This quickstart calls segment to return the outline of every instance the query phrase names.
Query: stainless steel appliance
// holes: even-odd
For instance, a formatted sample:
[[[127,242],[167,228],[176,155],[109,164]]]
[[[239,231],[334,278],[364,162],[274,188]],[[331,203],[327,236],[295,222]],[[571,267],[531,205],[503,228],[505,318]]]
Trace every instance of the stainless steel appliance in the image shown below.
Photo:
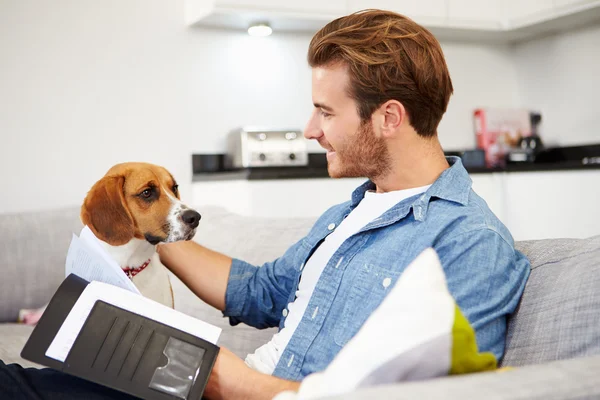
[[[227,150],[225,158],[225,168],[232,169],[254,167],[308,166],[308,158],[307,141],[300,130],[245,128],[239,128],[229,133],[227,140]]]

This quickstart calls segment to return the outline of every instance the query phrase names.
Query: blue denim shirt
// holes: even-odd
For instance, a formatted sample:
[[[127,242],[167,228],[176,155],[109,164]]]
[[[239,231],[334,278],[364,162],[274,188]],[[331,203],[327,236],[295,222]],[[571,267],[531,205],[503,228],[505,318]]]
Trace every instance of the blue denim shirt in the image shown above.
[[[471,189],[472,182],[458,157],[449,157],[450,168],[446,169],[426,192],[401,201],[344,242],[331,258],[320,276],[303,317],[282,355],[273,375],[286,379],[299,380],[311,373],[323,370],[347,342],[354,336],[370,314],[382,301],[409,263],[427,247],[433,247],[437,252],[446,274],[449,290],[475,330],[479,351],[492,351],[499,360],[504,352],[507,316],[513,312],[519,301],[530,271],[529,260],[515,249],[511,234],[490,210],[484,200]],[[283,256],[258,268],[237,259],[233,260],[226,292],[226,307],[224,315],[229,317],[232,325],[242,322],[258,328],[283,327],[288,303],[293,301],[304,263],[322,241],[362,200],[366,191],[374,188],[374,184],[369,181],[354,190],[351,201],[330,208],[320,217],[307,235],[288,249]],[[382,280],[392,278],[392,285],[384,286]]]

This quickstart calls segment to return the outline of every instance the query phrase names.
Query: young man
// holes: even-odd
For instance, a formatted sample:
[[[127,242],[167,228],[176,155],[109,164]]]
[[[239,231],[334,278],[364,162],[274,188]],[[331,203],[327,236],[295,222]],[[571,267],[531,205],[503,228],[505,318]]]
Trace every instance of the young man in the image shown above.
[[[355,190],[349,202],[332,207],[318,220],[307,236],[289,248],[283,256],[258,268],[187,241],[159,246],[160,259],[202,299],[222,311],[234,325],[241,322],[260,328],[277,326],[281,328],[271,341],[243,360],[222,348],[214,367],[204,396],[210,399],[269,399],[281,391],[297,389],[304,376],[324,369],[383,299],[408,264],[427,246],[436,249],[447,277],[449,289],[476,332],[479,350],[493,352],[498,359],[503,355],[507,317],[517,306],[529,273],[529,261],[514,248],[512,236],[471,188],[471,180],[458,158],[445,158],[436,133],[453,89],[440,45],[431,33],[409,19],[395,13],[372,10],[334,20],[315,35],[309,46],[308,59],[311,67],[314,110],[305,130],[305,137],[316,140],[327,150],[328,170],[332,177],[366,177],[370,180]],[[122,398],[121,394],[50,371],[25,370],[0,364],[0,395],[12,378],[21,390],[41,393],[48,389],[65,399],[71,390],[89,398]]]

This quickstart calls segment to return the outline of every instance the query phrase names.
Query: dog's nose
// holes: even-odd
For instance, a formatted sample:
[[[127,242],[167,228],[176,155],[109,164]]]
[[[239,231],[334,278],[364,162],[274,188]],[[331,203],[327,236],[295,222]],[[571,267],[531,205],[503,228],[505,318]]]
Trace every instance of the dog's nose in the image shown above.
[[[192,228],[196,228],[199,224],[200,218],[201,220],[201,215],[197,212],[193,210],[187,210],[183,212],[181,216],[184,223],[188,225]]]

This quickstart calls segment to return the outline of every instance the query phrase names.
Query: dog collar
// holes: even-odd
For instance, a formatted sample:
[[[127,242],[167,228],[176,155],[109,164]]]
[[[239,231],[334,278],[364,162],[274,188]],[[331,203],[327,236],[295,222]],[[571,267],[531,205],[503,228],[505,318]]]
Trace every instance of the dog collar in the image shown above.
[[[129,278],[130,279],[131,279],[143,270],[148,266],[151,260],[149,258],[148,260],[144,262],[141,266],[137,267],[126,267],[122,268],[122,269]]]

